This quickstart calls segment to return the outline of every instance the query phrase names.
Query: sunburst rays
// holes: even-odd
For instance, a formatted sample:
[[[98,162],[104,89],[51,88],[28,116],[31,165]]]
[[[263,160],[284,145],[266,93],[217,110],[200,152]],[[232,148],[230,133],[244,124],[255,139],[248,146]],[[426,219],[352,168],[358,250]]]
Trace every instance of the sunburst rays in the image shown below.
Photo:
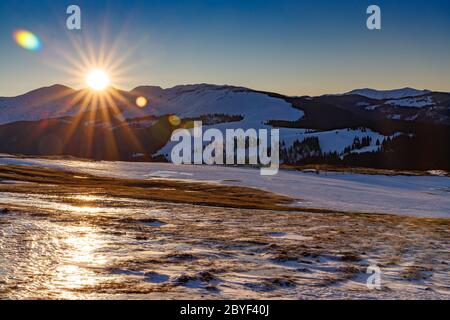
[[[64,50],[60,48],[55,48],[59,62],[49,61],[50,64],[66,74],[69,80],[78,87],[85,88],[87,75],[94,70],[103,70],[109,76],[110,86],[103,90],[96,91],[92,89],[104,89],[92,85],[90,89],[82,89],[78,91],[69,90],[63,94],[53,97],[47,97],[51,100],[66,101],[60,108],[60,113],[74,113],[70,125],[62,138],[64,145],[73,139],[77,132],[83,132],[86,140],[80,148],[82,155],[93,158],[94,142],[106,144],[101,148],[108,154],[108,158],[118,159],[121,146],[117,145],[113,129],[117,122],[121,122],[120,127],[126,135],[129,144],[142,153],[143,148],[141,143],[123,117],[119,117],[126,108],[140,108],[134,105],[137,97],[115,88],[124,85],[131,79],[127,74],[132,74],[132,69],[138,66],[136,62],[130,63],[134,51],[138,49],[139,43],[121,52],[121,36],[117,36],[108,47],[107,34],[103,32],[98,43],[93,41],[87,35],[81,36],[68,33],[68,37],[72,50]]]

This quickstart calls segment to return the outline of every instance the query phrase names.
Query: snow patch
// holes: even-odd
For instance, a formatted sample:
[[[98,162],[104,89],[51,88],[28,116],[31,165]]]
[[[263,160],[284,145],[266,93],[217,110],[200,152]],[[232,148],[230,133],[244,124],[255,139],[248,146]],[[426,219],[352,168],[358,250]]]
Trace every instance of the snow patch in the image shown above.
[[[432,106],[435,105],[435,104],[432,97],[430,96],[425,96],[427,97],[411,98],[407,98],[403,99],[393,100],[386,101],[386,105],[387,104],[399,107],[405,107],[420,108],[428,106]]]

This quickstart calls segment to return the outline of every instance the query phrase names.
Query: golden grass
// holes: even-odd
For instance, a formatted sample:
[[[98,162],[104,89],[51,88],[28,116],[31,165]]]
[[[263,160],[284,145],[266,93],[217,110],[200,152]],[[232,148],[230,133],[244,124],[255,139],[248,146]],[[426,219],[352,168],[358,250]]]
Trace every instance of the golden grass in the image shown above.
[[[13,166],[0,166],[0,180],[11,180],[27,183],[21,184],[6,184],[0,185],[0,192],[28,193],[33,194],[48,194],[60,196],[77,193],[136,199],[180,203],[186,203],[198,205],[253,209],[293,211],[289,204],[293,201],[288,197],[252,188],[226,186],[208,183],[188,182],[157,179],[147,180],[125,179],[110,178],[37,167]]]

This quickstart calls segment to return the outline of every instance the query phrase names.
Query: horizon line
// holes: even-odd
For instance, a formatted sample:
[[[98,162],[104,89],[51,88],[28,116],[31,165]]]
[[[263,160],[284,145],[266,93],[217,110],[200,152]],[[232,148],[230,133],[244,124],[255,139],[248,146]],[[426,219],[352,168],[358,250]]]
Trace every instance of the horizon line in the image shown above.
[[[163,90],[169,90],[177,87],[184,86],[196,86],[205,85],[221,87],[240,88],[246,89],[257,92],[261,92],[272,93],[282,95],[288,97],[318,97],[328,95],[342,95],[347,94],[353,91],[360,90],[373,90],[382,92],[385,91],[389,91],[411,89],[419,91],[426,91],[433,92],[450,94],[450,89],[447,91],[438,90],[434,90],[427,88],[422,89],[409,86],[397,88],[390,88],[382,89],[370,87],[366,87],[354,88],[344,92],[334,93],[333,92],[323,93],[318,95],[300,94],[301,95],[295,94],[291,95],[274,91],[262,89],[256,89],[240,85],[227,84],[223,84],[209,83],[204,82],[202,83],[189,83],[179,84],[172,86],[164,87],[159,85],[149,84],[141,85],[128,89],[122,88],[118,86],[109,86],[108,88],[116,90],[124,91],[130,93],[141,87],[153,87],[160,88]],[[42,89],[46,89],[59,86],[75,91],[90,90],[88,87],[82,87],[78,88],[63,84],[59,83],[55,83],[53,84],[44,86],[29,90],[19,94],[15,95],[7,95],[5,96],[1,95],[0,98],[15,98],[21,96],[26,95],[32,92]]]

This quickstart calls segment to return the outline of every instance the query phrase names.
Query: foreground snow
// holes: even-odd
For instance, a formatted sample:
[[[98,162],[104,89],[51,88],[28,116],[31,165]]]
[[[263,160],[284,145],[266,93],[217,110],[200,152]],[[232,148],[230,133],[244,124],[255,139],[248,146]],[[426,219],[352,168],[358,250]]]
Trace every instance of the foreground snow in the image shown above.
[[[276,177],[260,177],[257,170],[223,167],[189,166],[178,167],[170,164],[70,161],[14,158],[0,155],[0,164],[31,165],[79,172],[70,175],[59,173],[69,185],[60,184],[54,180],[39,179],[36,168],[32,171],[3,168],[0,199],[0,217],[0,299],[279,299],[449,299],[448,244],[450,220],[387,215],[322,212],[286,212],[171,203],[168,197],[170,193],[195,192],[192,184],[184,184],[177,190],[168,179],[201,180],[212,197],[222,183],[259,187],[301,198],[297,205],[329,208],[335,206],[351,211],[368,211],[448,217],[448,201],[449,179],[445,177],[396,177],[343,174],[314,174],[282,172]],[[97,175],[145,179],[167,179],[162,181],[148,181],[154,188],[143,188],[144,184],[117,183],[114,179],[110,187],[120,189],[118,195],[98,184],[92,185],[83,172]],[[380,269],[381,290],[372,290],[367,286],[369,265]],[[33,172],[36,184],[17,184],[26,172]],[[147,198],[162,189],[164,198],[152,201]],[[149,191],[146,197],[141,197],[141,188]]]
[[[97,162],[41,159],[21,159],[6,156],[0,159],[0,165],[7,164],[40,166],[88,173],[103,176],[144,179],[161,178],[202,181],[252,187],[258,188],[293,197],[299,207],[318,208],[352,212],[382,213],[413,216],[450,218],[450,179],[446,177],[430,176],[398,176],[368,175],[344,173],[323,173],[319,174],[288,171],[282,171],[274,177],[264,177],[259,175],[259,170],[254,169],[219,166],[176,166],[172,164],[162,163]]]
[[[0,299],[270,299],[449,299],[448,242],[449,222],[445,221],[395,216],[309,213],[298,214],[259,210],[231,209],[174,204],[88,194],[84,191],[65,195],[0,193],[0,202],[21,206],[0,217]],[[380,266],[382,290],[370,290],[366,285],[369,275],[366,268],[370,265]]]

